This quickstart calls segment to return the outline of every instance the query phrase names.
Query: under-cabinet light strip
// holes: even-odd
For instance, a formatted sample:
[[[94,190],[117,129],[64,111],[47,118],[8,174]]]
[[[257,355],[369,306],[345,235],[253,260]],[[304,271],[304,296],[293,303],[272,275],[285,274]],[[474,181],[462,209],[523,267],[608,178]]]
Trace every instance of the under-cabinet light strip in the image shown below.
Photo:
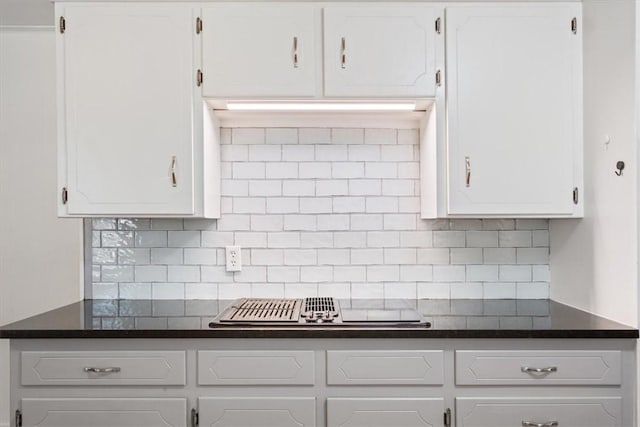
[[[265,103],[233,102],[229,102],[225,105],[229,111],[416,111],[416,106],[415,102],[407,103]]]

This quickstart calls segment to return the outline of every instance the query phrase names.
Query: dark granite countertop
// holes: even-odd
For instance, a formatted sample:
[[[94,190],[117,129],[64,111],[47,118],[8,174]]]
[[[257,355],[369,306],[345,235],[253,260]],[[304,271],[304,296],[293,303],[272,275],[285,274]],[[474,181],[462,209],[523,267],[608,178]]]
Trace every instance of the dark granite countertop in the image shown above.
[[[233,301],[226,300],[85,300],[11,324],[0,328],[0,339],[76,338],[603,338],[638,338],[638,330],[550,300],[339,300],[343,311],[415,310],[431,323],[431,328],[357,327],[345,328],[337,326],[327,327],[316,326],[300,327],[209,327],[209,323]]]

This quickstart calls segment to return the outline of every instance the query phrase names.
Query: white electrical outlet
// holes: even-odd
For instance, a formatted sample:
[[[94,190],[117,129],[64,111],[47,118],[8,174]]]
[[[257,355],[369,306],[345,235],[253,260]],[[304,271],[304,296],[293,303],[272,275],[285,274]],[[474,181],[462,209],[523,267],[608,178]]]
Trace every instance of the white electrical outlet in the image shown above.
[[[242,267],[241,250],[241,246],[225,246],[226,254],[226,271],[231,272],[236,272],[241,271]]]

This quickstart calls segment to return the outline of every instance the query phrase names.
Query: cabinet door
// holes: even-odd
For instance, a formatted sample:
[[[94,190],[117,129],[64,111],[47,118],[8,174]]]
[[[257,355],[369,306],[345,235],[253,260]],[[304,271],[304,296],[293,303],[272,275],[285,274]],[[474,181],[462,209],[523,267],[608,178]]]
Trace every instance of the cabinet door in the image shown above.
[[[203,95],[213,97],[242,97],[251,96],[274,97],[310,97],[316,94],[318,57],[320,53],[319,9],[312,5],[273,5],[263,6],[252,4],[223,4],[203,7],[203,68],[204,74]]]
[[[433,96],[435,92],[435,7],[417,5],[393,6],[326,7],[324,11],[325,87],[325,96],[360,96],[405,97]]]
[[[333,427],[419,427],[424,426],[429,427],[442,425],[444,406],[444,400],[439,398],[327,398],[327,425]]]
[[[169,427],[186,427],[187,410],[186,405],[186,399],[178,398],[130,398],[126,399],[110,398],[28,398],[21,401],[24,427]]]
[[[580,156],[581,134],[581,35],[572,31],[572,18],[580,16],[580,5],[566,5],[453,7],[446,10],[448,138],[449,166],[449,214],[527,215],[571,215],[574,209],[572,193],[576,185],[574,172]]]
[[[582,398],[456,398],[456,427],[487,427],[540,426],[597,427],[618,427],[622,426],[621,405],[621,398],[615,397],[604,397]]]
[[[212,397],[212,398],[198,398],[199,412],[199,425],[204,426],[230,427],[315,427],[315,398],[309,397]]]
[[[193,102],[194,78],[192,43],[193,22],[191,10],[187,7],[154,4],[136,5],[67,5],[57,9],[66,19],[66,31],[58,35],[60,114],[61,161],[65,164],[63,183],[68,189],[67,214],[137,215],[152,214],[190,214],[194,212],[193,177]]]

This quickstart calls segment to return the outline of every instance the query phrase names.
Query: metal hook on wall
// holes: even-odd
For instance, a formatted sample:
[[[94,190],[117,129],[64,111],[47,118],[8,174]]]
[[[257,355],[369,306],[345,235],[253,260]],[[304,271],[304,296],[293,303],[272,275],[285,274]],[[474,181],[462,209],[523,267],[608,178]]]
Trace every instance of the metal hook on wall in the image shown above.
[[[624,168],[625,168],[625,163],[622,161],[618,161],[616,165],[617,171],[615,171],[615,174],[618,176],[622,176]]]

